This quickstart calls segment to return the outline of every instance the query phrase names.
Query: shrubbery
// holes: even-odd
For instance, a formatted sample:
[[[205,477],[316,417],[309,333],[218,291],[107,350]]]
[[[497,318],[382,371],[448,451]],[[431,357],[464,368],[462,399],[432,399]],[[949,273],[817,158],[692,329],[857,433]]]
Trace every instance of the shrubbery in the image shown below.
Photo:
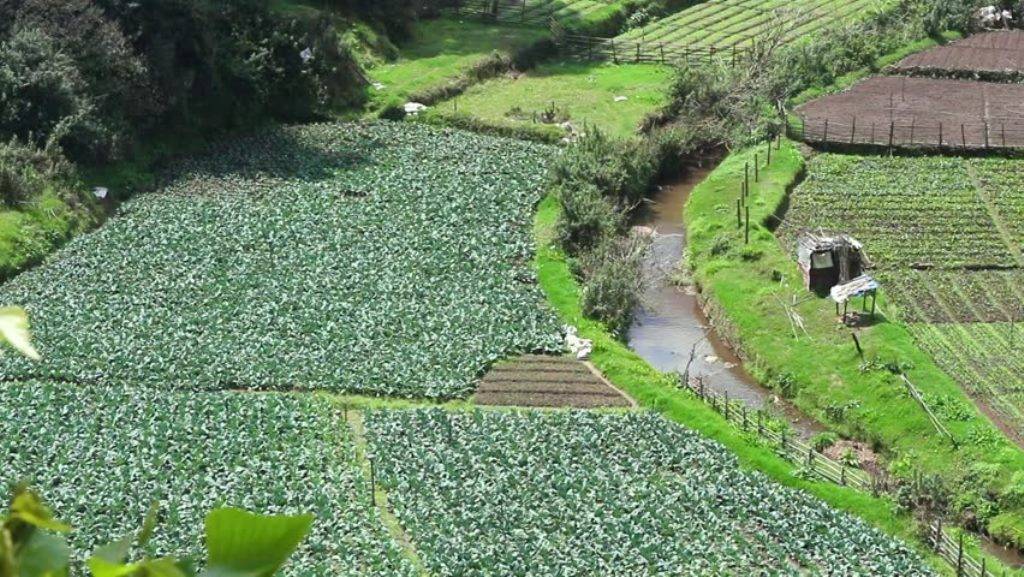
[[[0,6],[0,138],[5,141],[12,136],[39,146],[56,141],[74,161],[102,162],[124,157],[133,141],[151,131],[172,129],[205,132],[242,126],[264,118],[308,119],[331,107],[356,102],[361,97],[363,78],[328,20],[293,20],[275,16],[263,1],[251,0],[216,4],[192,0],[169,0],[141,3],[122,0],[53,2],[48,0],[9,0]]]
[[[698,67],[680,66],[672,91],[672,100],[666,108],[650,117],[646,124],[646,129],[673,123],[699,128],[702,133],[718,135],[721,145],[746,144],[761,140],[782,130],[787,101],[804,90],[831,85],[842,76],[854,71],[871,68],[880,57],[912,42],[946,30],[965,30],[969,23],[975,0],[902,0],[895,8],[873,11],[870,15],[845,26],[829,28],[828,33],[809,36],[793,42],[787,40],[785,27],[778,27],[752,48],[742,65],[732,66],[725,58]]]

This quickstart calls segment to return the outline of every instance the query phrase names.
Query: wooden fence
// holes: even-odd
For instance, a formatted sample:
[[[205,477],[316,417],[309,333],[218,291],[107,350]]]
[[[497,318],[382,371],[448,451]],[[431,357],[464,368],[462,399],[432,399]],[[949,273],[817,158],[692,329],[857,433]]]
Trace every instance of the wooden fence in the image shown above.
[[[736,47],[726,50],[720,50],[713,47],[688,47],[676,44],[637,40],[629,41],[598,37],[578,35],[563,35],[557,40],[562,51],[567,57],[592,61],[596,60],[620,63],[688,63],[700,64],[709,62],[716,57],[724,58],[734,64],[744,56],[745,51]]]
[[[730,423],[745,432],[755,434],[775,447],[779,454],[791,462],[812,471],[815,475],[837,484],[868,492],[875,496],[891,493],[896,489],[896,484],[885,474],[878,475],[841,463],[818,452],[809,444],[783,430],[777,431],[768,425],[772,419],[766,411],[760,409],[752,410],[744,403],[729,399],[728,394],[720,394],[707,390],[702,378],[697,377],[692,379],[680,379],[680,387],[688,390],[721,415]],[[965,552],[962,531],[955,540],[944,527],[941,520],[936,520],[929,526],[928,543],[938,556],[950,564],[958,577],[999,577],[987,568],[984,557],[980,562]]]
[[[841,122],[831,118],[808,118],[802,116],[787,122],[787,132],[790,138],[811,144],[824,145],[868,146],[890,148],[912,148],[957,151],[976,151],[994,149],[1024,149],[1024,124],[1020,120],[1006,121],[995,120],[977,123],[946,123],[941,121],[919,120],[882,121],[852,117]]]

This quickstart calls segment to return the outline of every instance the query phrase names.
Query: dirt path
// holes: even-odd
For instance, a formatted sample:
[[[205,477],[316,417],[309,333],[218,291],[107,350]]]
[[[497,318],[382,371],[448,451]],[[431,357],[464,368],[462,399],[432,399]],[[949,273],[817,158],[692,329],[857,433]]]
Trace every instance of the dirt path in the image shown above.
[[[382,522],[392,538],[402,550],[405,557],[416,568],[417,574],[421,577],[431,577],[418,554],[415,544],[391,510],[388,504],[388,495],[386,489],[375,483],[374,494],[375,506],[381,517]],[[357,463],[366,479],[371,479],[371,464],[367,455],[367,444],[362,410],[346,411],[348,428],[353,440]]]

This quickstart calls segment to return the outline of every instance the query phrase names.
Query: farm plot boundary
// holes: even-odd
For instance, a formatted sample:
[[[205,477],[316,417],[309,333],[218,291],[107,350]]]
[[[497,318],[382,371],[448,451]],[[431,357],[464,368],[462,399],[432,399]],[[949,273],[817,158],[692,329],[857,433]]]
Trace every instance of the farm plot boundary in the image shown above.
[[[1008,30],[990,32],[974,35],[943,46],[938,46],[909,56],[889,68],[890,72],[906,75],[917,75],[935,77],[948,77],[1000,81],[1018,81],[1024,78],[1024,30]]]
[[[1024,143],[1024,85],[896,76],[871,77],[855,85],[845,92],[821,97],[796,108],[796,118],[789,121],[788,130],[791,137],[812,144],[973,151],[992,149],[1022,149]]]

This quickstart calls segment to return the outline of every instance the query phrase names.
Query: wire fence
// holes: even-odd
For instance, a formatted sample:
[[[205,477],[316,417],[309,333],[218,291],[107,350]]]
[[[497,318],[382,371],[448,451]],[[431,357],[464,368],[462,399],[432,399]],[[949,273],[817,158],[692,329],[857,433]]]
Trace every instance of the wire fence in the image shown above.
[[[947,122],[931,120],[879,120],[877,116],[865,118],[852,117],[839,121],[834,118],[811,118],[800,116],[795,120],[787,121],[787,133],[790,138],[812,144],[829,145],[869,146],[891,148],[910,148],[961,151],[974,151],[994,149],[1024,149],[1024,119],[993,120],[976,123]]]
[[[700,376],[690,379],[680,379],[680,387],[688,390],[733,425],[745,432],[753,434],[775,448],[778,453],[791,462],[830,482],[870,493],[874,496],[893,493],[899,487],[892,478],[883,472],[874,473],[840,462],[819,452],[810,444],[787,432],[785,428],[778,430],[771,425],[773,417],[763,409],[751,410],[744,402],[730,399],[727,393],[721,394],[708,390]],[[934,552],[953,568],[957,577],[999,577],[988,569],[985,559],[977,560],[966,552],[964,546],[964,536],[961,531],[957,538],[952,537],[940,519],[932,522],[928,528],[927,542]]]

